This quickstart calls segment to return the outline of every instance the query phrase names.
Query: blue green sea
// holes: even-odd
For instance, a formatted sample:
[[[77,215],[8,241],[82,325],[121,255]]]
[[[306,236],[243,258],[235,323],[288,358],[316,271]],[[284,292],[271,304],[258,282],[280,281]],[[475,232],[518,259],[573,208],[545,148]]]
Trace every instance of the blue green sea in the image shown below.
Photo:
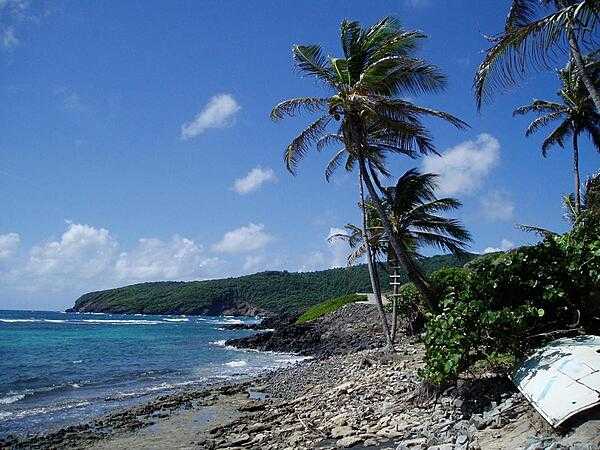
[[[184,388],[199,387],[221,380],[231,380],[257,374],[267,370],[288,365],[299,359],[292,355],[239,350],[225,347],[224,340],[249,335],[251,331],[222,329],[225,324],[256,321],[256,318],[129,315],[22,311],[0,311],[0,437],[10,434],[22,434],[47,431],[86,420],[116,408],[137,403]]]

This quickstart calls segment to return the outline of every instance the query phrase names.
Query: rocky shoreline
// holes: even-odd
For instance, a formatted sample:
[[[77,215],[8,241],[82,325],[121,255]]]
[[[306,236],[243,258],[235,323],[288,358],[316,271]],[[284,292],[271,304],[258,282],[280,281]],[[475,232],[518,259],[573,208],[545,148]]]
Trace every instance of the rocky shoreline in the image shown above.
[[[349,305],[307,327],[283,326],[271,332],[263,332],[236,344],[261,350],[283,347],[299,338],[299,352],[314,355],[314,359],[246,381],[164,396],[144,405],[113,413],[87,424],[69,427],[47,435],[0,442],[0,447],[17,448],[173,448],[274,450],[279,449],[328,449],[339,448],[409,450],[548,449],[590,450],[600,448],[600,411],[595,410],[557,431],[552,429],[529,405],[506,378],[491,376],[465,379],[437,396],[423,388],[417,373],[422,364],[423,349],[419,343],[405,336],[401,341],[396,354],[390,356],[377,347],[383,342],[374,317],[375,309],[369,305]]]

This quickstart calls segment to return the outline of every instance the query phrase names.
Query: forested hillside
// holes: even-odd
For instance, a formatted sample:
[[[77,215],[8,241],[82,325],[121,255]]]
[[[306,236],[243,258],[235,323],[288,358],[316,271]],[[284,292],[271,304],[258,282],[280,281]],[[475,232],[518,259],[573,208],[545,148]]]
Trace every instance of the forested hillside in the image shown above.
[[[351,293],[370,291],[370,283],[366,265],[345,268],[339,268],[314,272],[293,273],[285,271],[270,271],[234,278],[186,282],[161,282],[145,283],[86,294],[77,299],[73,310],[84,312],[107,312],[161,314],[255,314],[267,312],[282,313],[298,313],[319,302]],[[462,265],[476,256],[471,254],[459,259],[450,255],[440,255],[423,259],[422,263],[426,272],[431,272],[441,267]],[[387,273],[382,271],[381,276],[383,289],[388,287]]]

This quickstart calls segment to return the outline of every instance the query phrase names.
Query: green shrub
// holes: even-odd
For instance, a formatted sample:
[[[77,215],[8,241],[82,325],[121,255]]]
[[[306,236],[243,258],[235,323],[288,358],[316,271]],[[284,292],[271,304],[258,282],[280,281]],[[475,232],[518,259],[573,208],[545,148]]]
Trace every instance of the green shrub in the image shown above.
[[[443,302],[441,314],[430,316],[427,322],[424,340],[426,351],[425,359],[426,367],[421,372],[421,376],[431,384],[442,385],[457,378],[459,374],[477,361],[488,360],[494,355],[502,354],[512,359],[524,352],[522,335],[539,320],[541,312],[531,306],[521,305],[513,309],[505,308],[498,310],[490,310],[488,305],[479,300],[469,298],[466,292],[457,299],[452,295]]]
[[[454,379],[463,371],[472,366],[505,367],[530,350],[530,335],[566,328],[575,323],[594,333],[600,329],[600,233],[577,230],[562,236],[551,237],[536,245],[497,255],[481,258],[470,263],[467,269],[439,271],[432,275],[432,283],[442,297],[440,310],[428,316],[425,330],[426,366],[421,375],[429,382],[440,385]]]
[[[367,296],[355,294],[350,294],[348,295],[336,298],[320,303],[306,310],[296,321],[297,324],[305,323],[326,315],[338,309],[347,304],[365,300]]]
[[[436,296],[434,300],[434,307],[436,311],[440,311],[440,304],[452,294],[456,296],[460,293],[466,291],[469,285],[471,275],[471,271],[468,269],[460,267],[450,267],[446,268],[443,268],[433,273],[430,278],[431,283]]]

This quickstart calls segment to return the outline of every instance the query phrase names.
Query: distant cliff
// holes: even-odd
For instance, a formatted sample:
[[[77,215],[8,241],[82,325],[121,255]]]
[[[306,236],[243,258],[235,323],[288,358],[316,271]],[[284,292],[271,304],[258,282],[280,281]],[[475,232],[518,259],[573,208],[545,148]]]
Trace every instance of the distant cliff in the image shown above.
[[[298,313],[313,305],[328,299],[352,293],[370,291],[370,283],[366,266],[362,265],[348,268],[340,268],[314,272],[293,273],[285,271],[270,271],[234,278],[186,282],[155,282],[138,284],[102,291],[87,293],[77,299],[71,311],[86,312],[161,314],[216,315],[224,314],[239,315],[250,315],[276,313]],[[450,255],[440,255],[423,259],[423,266],[428,273],[441,267],[463,265],[477,255],[469,255],[460,259]],[[382,286],[387,289],[387,274],[382,272]]]

